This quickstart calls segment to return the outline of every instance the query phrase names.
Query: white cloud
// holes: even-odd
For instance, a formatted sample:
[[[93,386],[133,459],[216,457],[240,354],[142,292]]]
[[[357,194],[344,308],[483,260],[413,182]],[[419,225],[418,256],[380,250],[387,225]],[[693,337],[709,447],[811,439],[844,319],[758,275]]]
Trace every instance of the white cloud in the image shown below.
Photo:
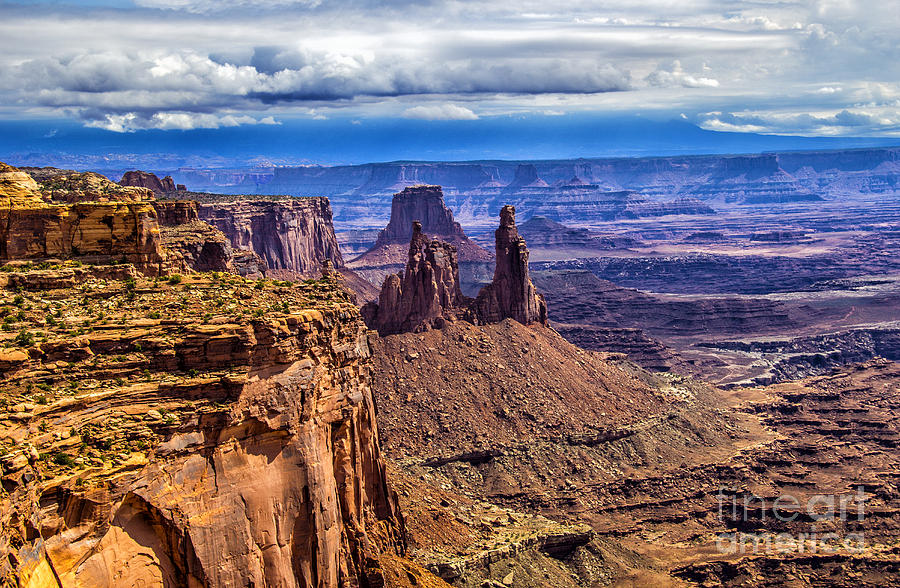
[[[49,4],[6,3],[0,23],[0,102],[5,110],[73,115],[93,126],[121,130],[239,124],[262,124],[272,115],[328,116],[334,108],[350,108],[357,119],[376,114],[460,118],[506,111],[645,110],[667,111],[722,128],[796,133],[893,132],[900,86],[900,45],[896,41],[900,11],[884,0],[811,0],[800,2],[745,0],[573,0],[564,5],[528,0],[510,4],[475,0],[136,0],[139,8],[72,9]],[[836,116],[843,111],[872,116],[866,123]],[[712,110],[742,114],[733,118],[700,116]]]
[[[402,115],[406,118],[428,120],[477,120],[479,117],[474,112],[467,108],[453,104],[422,105],[413,107],[405,110]]]
[[[667,65],[661,65],[654,71],[648,75],[645,79],[650,85],[662,87],[669,86],[681,86],[687,88],[716,88],[720,85],[718,80],[712,78],[701,76],[694,76],[683,71],[680,61],[676,60]]]
[[[315,8],[321,4],[321,0],[134,0],[138,6],[182,11],[201,14],[205,13],[224,12],[236,9],[260,8],[264,7],[269,9],[295,6]]]
[[[833,111],[802,112],[792,111],[764,111],[731,113],[711,112],[699,117],[699,126],[710,130],[790,135],[849,136],[864,136],[877,135],[896,136],[900,135],[900,104],[893,107],[858,107],[851,110],[845,109]]]
[[[280,124],[271,116],[261,119],[257,119],[247,115],[226,115],[202,114],[183,112],[169,112],[155,113],[148,116],[133,112],[121,114],[108,114],[99,119],[86,121],[86,126],[95,128],[99,128],[115,132],[129,132],[152,129],[165,130],[188,130],[201,128],[210,129],[260,124],[265,125],[275,125]]]

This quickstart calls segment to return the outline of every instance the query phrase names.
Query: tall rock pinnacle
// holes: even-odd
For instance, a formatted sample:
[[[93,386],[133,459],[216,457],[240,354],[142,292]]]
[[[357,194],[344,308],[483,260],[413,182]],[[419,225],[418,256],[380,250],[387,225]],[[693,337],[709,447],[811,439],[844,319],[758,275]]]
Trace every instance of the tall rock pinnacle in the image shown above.
[[[523,324],[530,324],[536,322],[547,324],[547,307],[543,296],[537,292],[529,277],[528,252],[524,238],[520,237],[515,222],[515,207],[507,205],[500,210],[500,226],[495,232],[496,264],[492,283],[482,289],[474,303],[474,310],[477,320],[482,323],[492,323],[511,318]]]
[[[388,276],[385,280],[379,298],[378,304],[370,303],[363,307],[363,315],[369,327],[377,330],[383,335],[439,327],[447,320],[455,320],[464,310],[467,302],[460,290],[456,247],[448,243],[430,239],[422,231],[422,223],[414,220],[405,272]]]

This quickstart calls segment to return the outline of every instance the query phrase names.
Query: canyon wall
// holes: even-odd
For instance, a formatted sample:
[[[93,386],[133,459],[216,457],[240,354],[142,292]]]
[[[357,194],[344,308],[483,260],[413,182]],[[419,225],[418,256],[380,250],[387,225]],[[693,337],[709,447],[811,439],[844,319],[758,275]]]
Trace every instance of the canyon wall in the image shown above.
[[[260,288],[238,277],[193,276],[177,282],[99,280],[88,269],[65,267],[14,274],[32,285],[21,294],[22,329],[39,337],[19,338],[0,353],[3,417],[0,421],[0,459],[5,496],[0,506],[0,574],[15,586],[41,586],[383,586],[382,556],[396,557],[404,551],[403,524],[385,477],[370,386],[371,356],[366,327],[336,280]],[[108,317],[80,336],[71,336],[70,329],[101,307]],[[10,305],[15,292],[3,287],[0,302]],[[53,300],[49,314],[38,302]]]
[[[233,248],[253,251],[263,259],[269,269],[289,271],[305,275],[317,274],[323,260],[329,259],[336,268],[344,268],[344,262],[334,232],[331,208],[327,198],[299,198],[264,200],[228,200],[224,198],[217,201],[208,200],[200,203],[199,217],[223,232],[229,239]]]
[[[87,261],[98,261],[114,257],[122,258],[149,273],[158,272],[164,259],[164,252],[160,242],[156,212],[152,203],[152,192],[142,188],[122,188],[96,174],[79,174],[48,180],[40,185],[27,174],[0,163],[0,260],[82,257]]]
[[[249,191],[290,194],[295,196],[322,195],[330,197],[338,220],[349,222],[364,220],[371,227],[389,217],[390,195],[407,187],[422,184],[441,184],[448,204],[464,222],[494,215],[504,203],[512,203],[525,217],[540,214],[561,222],[584,218],[584,211],[571,211],[588,201],[601,208],[604,216],[657,214],[710,213],[708,206],[687,198],[724,205],[759,205],[798,202],[813,205],[821,199],[895,193],[900,185],[900,151],[894,148],[831,151],[725,155],[579,159],[575,160],[452,162],[404,162],[327,167],[280,167],[253,174],[252,180],[231,188]],[[220,187],[243,176],[227,180],[216,170],[192,170],[192,182]]]

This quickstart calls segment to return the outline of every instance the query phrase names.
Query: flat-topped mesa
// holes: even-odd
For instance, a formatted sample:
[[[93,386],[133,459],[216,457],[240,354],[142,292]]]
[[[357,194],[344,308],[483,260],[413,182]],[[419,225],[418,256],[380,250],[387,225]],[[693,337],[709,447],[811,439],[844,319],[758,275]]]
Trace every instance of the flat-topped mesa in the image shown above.
[[[406,188],[393,196],[390,222],[380,233],[374,246],[390,243],[405,243],[409,239],[411,222],[417,221],[421,223],[422,230],[427,234],[446,239],[453,237],[467,239],[460,224],[454,220],[452,211],[445,205],[441,187],[433,185],[420,185]]]
[[[490,259],[489,253],[467,237],[460,224],[454,220],[453,213],[445,204],[441,187],[436,185],[420,185],[408,187],[393,196],[390,221],[379,234],[374,245],[351,263],[351,267],[372,267],[404,263],[404,247],[410,238],[410,228],[413,222],[420,222],[424,233],[455,246],[460,261],[486,261]]]
[[[389,275],[385,280],[377,303],[371,302],[363,306],[363,315],[368,326],[383,335],[405,332],[416,332],[442,326],[446,321],[455,321],[466,313],[469,300],[463,296],[460,289],[457,250],[453,245],[439,240],[431,240],[422,230],[422,223],[414,220],[405,272]]]
[[[506,318],[511,318],[523,324],[539,323],[547,325],[547,307],[543,296],[537,292],[530,279],[528,264],[528,251],[524,238],[520,237],[515,222],[515,206],[507,205],[500,210],[500,226],[495,232],[496,264],[492,283],[482,288],[474,303],[473,308],[476,320],[480,323],[492,323],[499,322]]]
[[[136,170],[126,172],[118,183],[123,186],[134,186],[147,188],[153,191],[156,196],[164,196],[170,193],[176,192],[177,188],[171,176],[167,176],[161,179],[153,173]]]

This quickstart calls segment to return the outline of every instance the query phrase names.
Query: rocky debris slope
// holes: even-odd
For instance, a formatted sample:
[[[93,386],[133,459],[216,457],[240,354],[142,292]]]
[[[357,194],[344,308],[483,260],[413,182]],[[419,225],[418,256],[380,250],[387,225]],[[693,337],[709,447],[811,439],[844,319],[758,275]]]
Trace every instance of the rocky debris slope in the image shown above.
[[[604,572],[597,573],[596,567],[609,568],[600,558],[594,558],[589,543],[594,535],[588,525],[563,522],[501,506],[453,491],[447,484],[437,488],[435,477],[430,472],[414,477],[391,468],[389,472],[406,519],[410,557],[457,587],[466,588],[525,586],[540,586],[544,588],[570,588],[589,584]]]
[[[160,241],[156,213],[152,203],[152,193],[145,188],[121,187],[96,174],[78,173],[51,176],[40,184],[25,173],[0,162],[0,260],[80,257],[88,261],[99,261],[120,258],[134,264],[146,273],[158,273],[166,257]]]
[[[201,219],[222,231],[229,239],[233,248],[253,251],[264,260],[269,270],[284,270],[304,276],[317,275],[323,260],[330,260],[336,268],[344,268],[344,262],[335,236],[330,205],[327,198],[245,199],[211,195],[204,195],[200,202],[199,215]],[[189,193],[193,197],[198,195]]]
[[[528,252],[524,238],[519,236],[515,222],[515,207],[507,205],[500,210],[500,225],[495,234],[496,265],[492,283],[484,287],[474,301],[473,310],[477,320],[483,323],[491,323],[510,318],[527,325],[535,322],[543,324],[547,323],[547,307],[543,296],[537,292],[529,277]]]
[[[338,283],[330,278],[306,283],[250,282],[236,276],[208,274],[152,280],[141,277],[129,266],[83,268],[68,264],[42,270],[26,269],[2,275],[0,306],[5,317],[0,339],[0,457],[3,499],[0,503],[0,574],[13,585],[332,586],[383,586],[386,574],[406,585],[427,574],[402,560],[403,526],[393,493],[388,489],[375,420],[368,335],[356,309]]]
[[[432,240],[422,232],[422,225],[417,220],[413,225],[413,231],[409,246],[408,261],[404,272],[389,275],[384,282],[377,304],[373,302],[367,304],[361,309],[367,324],[382,335],[442,327],[446,322],[457,320],[466,310],[467,301],[461,293],[456,248],[451,244],[437,240]]]
[[[550,329],[508,321],[478,327],[462,320],[437,330],[380,337],[375,346],[375,392],[386,457],[409,478],[400,477],[402,503],[408,506],[413,555],[458,586],[479,586],[482,580],[501,583],[512,572],[512,585],[568,587],[610,583],[620,572],[616,559],[567,509],[599,483],[625,475],[633,466],[655,466],[703,454],[740,431],[715,410],[720,404],[709,389],[674,375],[647,373],[617,355],[579,350]],[[567,524],[553,528],[534,518],[537,513]]]
[[[514,207],[506,206],[501,213],[501,223],[496,232],[496,250],[494,278],[474,300],[464,297],[461,291],[456,248],[451,244],[429,238],[422,231],[421,223],[414,222],[405,272],[389,275],[385,280],[377,303],[371,302],[365,305],[363,313],[368,325],[383,335],[439,328],[445,324],[463,318],[476,323],[495,323],[510,318],[526,325],[534,323],[547,324],[546,304],[531,282],[528,270],[528,252],[525,242],[516,232]]]
[[[350,266],[354,268],[363,268],[402,264],[405,258],[405,247],[410,238],[410,228],[413,222],[420,222],[424,233],[452,245],[456,248],[460,261],[469,262],[490,260],[490,255],[487,251],[467,237],[459,223],[454,220],[452,211],[445,205],[441,186],[420,185],[406,188],[392,197],[390,221],[379,234],[374,245],[367,251],[351,262]]]
[[[166,176],[161,179],[152,173],[136,170],[138,171],[129,171],[125,173],[119,182],[120,185],[127,186],[136,186],[150,189],[157,197],[164,197],[173,193],[178,190],[171,176]],[[180,190],[184,190],[184,186],[180,186]]]
[[[554,328],[568,341],[586,350],[625,354],[629,360],[651,371],[670,371],[682,368],[682,360],[661,342],[648,336],[641,329],[602,327],[585,325],[554,323]]]

